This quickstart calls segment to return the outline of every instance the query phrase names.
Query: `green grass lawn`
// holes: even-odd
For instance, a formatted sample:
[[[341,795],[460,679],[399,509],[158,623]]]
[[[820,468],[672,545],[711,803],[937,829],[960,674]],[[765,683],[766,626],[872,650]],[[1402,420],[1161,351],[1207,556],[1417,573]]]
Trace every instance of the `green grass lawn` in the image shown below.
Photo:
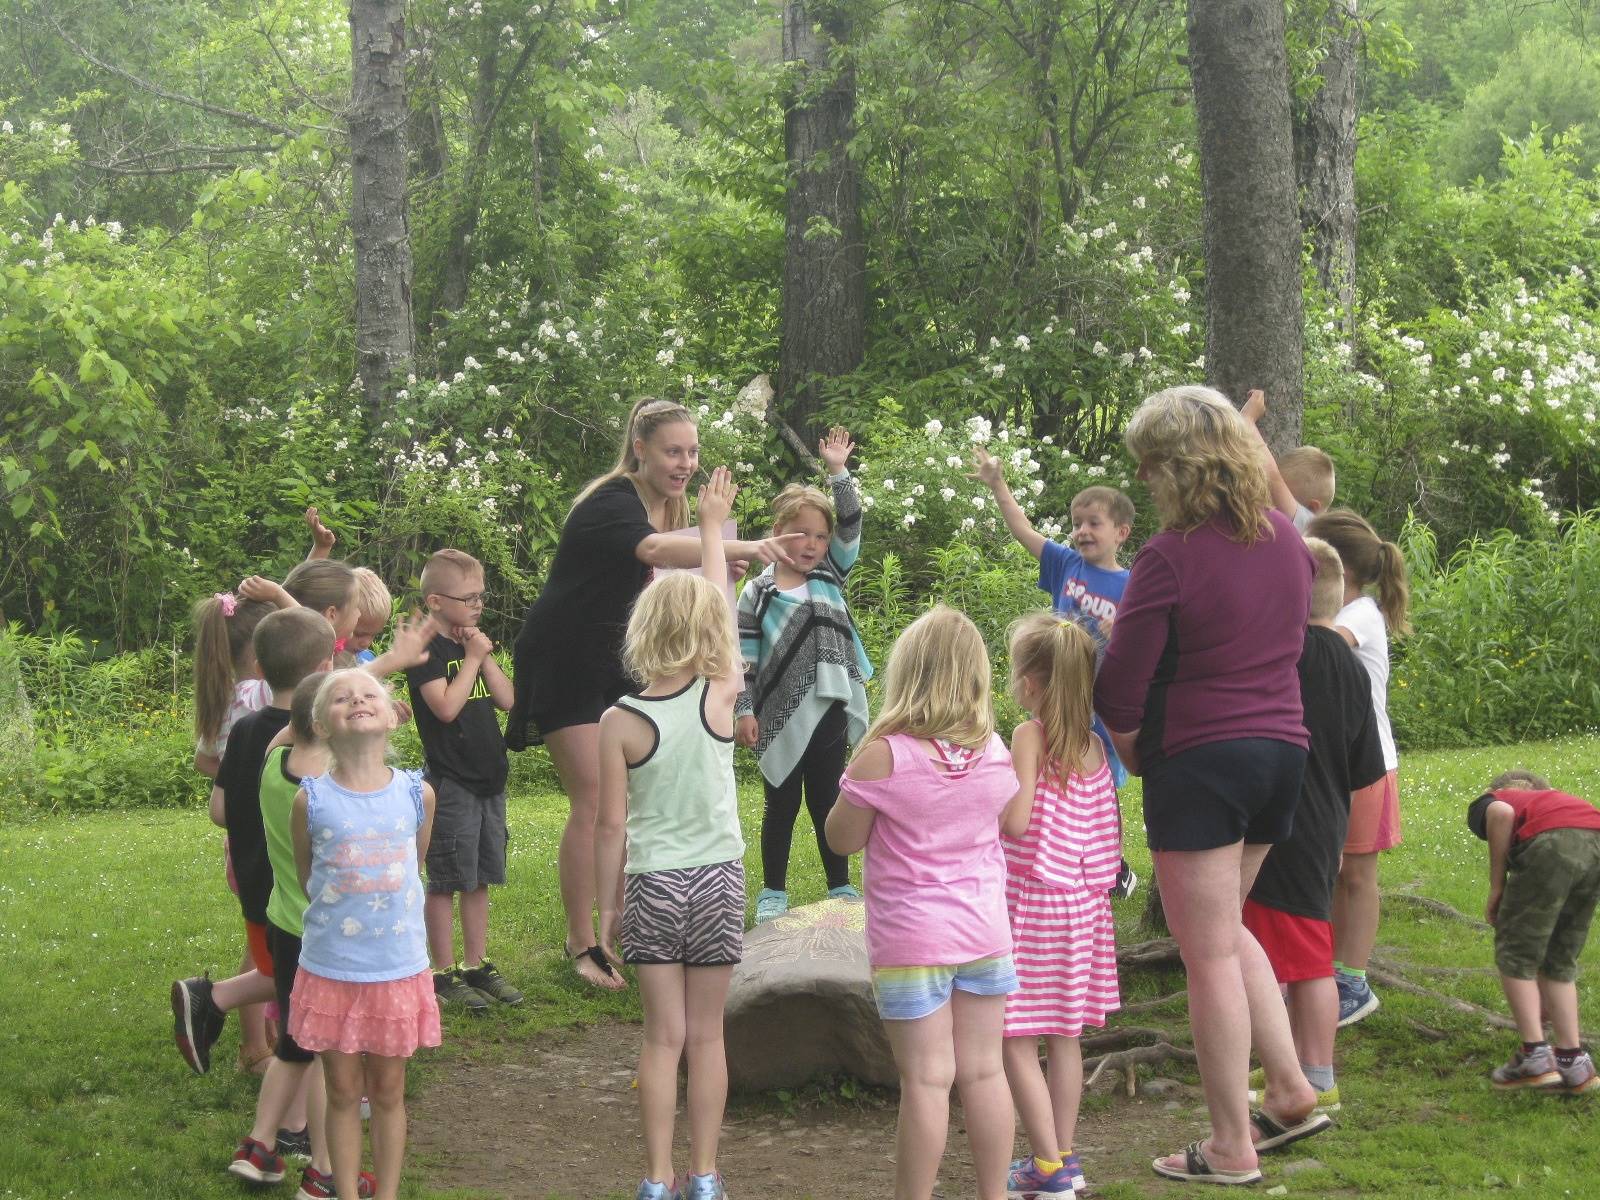
[[[225,976],[240,954],[239,915],[222,879],[219,836],[201,812],[140,812],[40,819],[0,825],[0,1197],[236,1198],[242,1191],[223,1169],[253,1110],[253,1080],[232,1070],[236,1036],[231,1022],[206,1078],[192,1076],[173,1048],[166,994],[171,979],[205,969]],[[1307,1149],[1327,1165],[1284,1180],[1293,1195],[1455,1196],[1514,1186],[1545,1195],[1592,1196],[1592,1156],[1600,1103],[1490,1093],[1483,1074],[1510,1050],[1512,1036],[1423,999],[1388,992],[1381,1012],[1341,1038],[1341,1083],[1349,1107],[1340,1130]],[[515,1056],[518,1041],[542,1029],[605,1018],[638,1019],[634,992],[613,998],[576,985],[559,951],[562,929],[553,861],[565,805],[557,794],[524,794],[512,799],[511,885],[497,896],[490,951],[529,1001],[489,1022],[448,1021],[445,1037],[458,1054]],[[1525,764],[1580,795],[1600,796],[1600,740],[1586,738],[1517,748],[1412,754],[1401,765],[1405,844],[1383,860],[1383,887],[1424,893],[1478,916],[1485,892],[1486,856],[1462,823],[1465,805],[1492,773]],[[1379,939],[1389,957],[1411,964],[1418,981],[1500,1010],[1493,974],[1449,971],[1491,965],[1489,935],[1409,908],[1388,908]],[[805,819],[801,819],[791,896],[799,904],[825,893]],[[747,860],[752,891],[758,887],[759,790],[742,792],[751,845]],[[1171,978],[1127,980],[1133,996],[1156,994],[1180,985]],[[1600,999],[1591,991],[1583,996],[1583,1026],[1600,1030]],[[413,1107],[427,1104],[428,1064],[412,1071]],[[1124,938],[1131,938],[1142,895],[1118,909]],[[1146,1181],[1107,1182],[1105,1195],[1144,1195]],[[1149,859],[1133,834],[1129,855],[1147,878]],[[1129,789],[1129,829],[1139,829],[1136,789]],[[406,1195],[430,1195],[413,1171]],[[1600,960],[1599,937],[1584,954],[1589,969]],[[1431,1039],[1416,1023],[1447,1035]]]

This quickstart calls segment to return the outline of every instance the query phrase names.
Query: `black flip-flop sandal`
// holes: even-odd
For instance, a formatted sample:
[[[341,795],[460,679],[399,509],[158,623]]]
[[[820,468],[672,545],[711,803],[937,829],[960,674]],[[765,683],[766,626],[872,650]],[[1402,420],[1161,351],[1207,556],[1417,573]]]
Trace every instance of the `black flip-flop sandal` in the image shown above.
[[[600,946],[595,945],[574,953],[564,946],[569,958],[574,962],[585,957],[589,958],[607,977],[615,978],[617,974],[613,965]]]
[[[1161,1158],[1152,1160],[1153,1170],[1162,1177],[1186,1182],[1212,1184],[1228,1186],[1256,1184],[1264,1178],[1258,1167],[1243,1171],[1215,1168],[1207,1161],[1201,1148],[1201,1142],[1197,1141],[1189,1144],[1183,1152],[1186,1161],[1182,1170],[1168,1166]]]
[[[1291,1125],[1286,1125],[1272,1117],[1261,1108],[1250,1112],[1250,1121],[1262,1137],[1254,1143],[1258,1153],[1277,1150],[1331,1128],[1334,1123],[1326,1113],[1314,1112],[1301,1122]]]

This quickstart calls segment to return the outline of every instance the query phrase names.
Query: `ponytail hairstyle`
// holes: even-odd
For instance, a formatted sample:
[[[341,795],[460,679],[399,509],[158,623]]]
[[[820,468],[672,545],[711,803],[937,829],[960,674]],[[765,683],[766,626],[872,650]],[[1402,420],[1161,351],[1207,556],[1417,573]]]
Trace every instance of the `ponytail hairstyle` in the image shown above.
[[[1078,624],[1047,610],[1026,614],[1013,623],[1008,634],[1013,694],[1020,700],[1020,681],[1030,678],[1040,690],[1035,715],[1043,727],[1047,769],[1062,781],[1071,773],[1081,771],[1092,750],[1096,737],[1092,730],[1092,699],[1097,654],[1093,640]]]
[[[253,663],[252,637],[257,624],[275,608],[271,603],[241,599],[230,593],[217,593],[196,603],[192,611],[195,645],[193,665],[196,737],[208,746],[218,739],[232,703],[236,682],[250,671]]]
[[[981,749],[989,743],[994,729],[989,656],[980,631],[966,614],[942,604],[932,608],[903,630],[892,649],[885,668],[881,712],[863,737],[861,746],[895,733],[926,739],[942,739],[968,749]]]
[[[1377,602],[1390,632],[1396,635],[1410,634],[1411,628],[1408,618],[1409,594],[1406,565],[1400,548],[1392,542],[1382,540],[1368,521],[1352,510],[1340,508],[1316,517],[1305,530],[1307,536],[1319,538],[1331,544],[1344,564],[1346,579],[1364,589],[1376,585]]]
[[[627,420],[618,459],[612,469],[592,480],[579,492],[572,505],[574,509],[604,484],[620,478],[627,478],[637,486],[640,461],[634,450],[635,440],[649,441],[658,428],[681,422],[695,424],[694,417],[686,407],[674,401],[645,396],[636,401]],[[665,517],[666,531],[688,528],[691,523],[688,500],[686,495],[667,499]]]
[[[294,567],[284,581],[283,587],[298,605],[326,615],[328,609],[345,610],[355,601],[357,582],[353,568],[341,560],[323,559],[302,561]]]

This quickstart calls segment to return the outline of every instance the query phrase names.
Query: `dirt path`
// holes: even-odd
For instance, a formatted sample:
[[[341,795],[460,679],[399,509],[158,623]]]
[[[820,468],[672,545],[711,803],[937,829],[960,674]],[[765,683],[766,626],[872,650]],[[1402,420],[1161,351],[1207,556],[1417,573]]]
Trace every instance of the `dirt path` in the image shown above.
[[[434,1074],[412,1105],[412,1142],[430,1185],[517,1200],[595,1200],[632,1195],[641,1155],[632,1079],[641,1033],[638,1025],[610,1024],[544,1034],[510,1061],[458,1060]],[[895,1110],[891,1099],[815,1104],[786,1112],[771,1099],[733,1100],[724,1127],[719,1164],[738,1200],[876,1200],[891,1193]],[[1154,1088],[1129,1101],[1115,1084],[1098,1088],[1086,1103],[1078,1142],[1093,1185],[1130,1180],[1142,1194],[1173,1195],[1148,1169],[1155,1151],[1175,1149],[1204,1131],[1195,1088],[1160,1080]],[[975,1196],[970,1157],[956,1110],[938,1197]]]

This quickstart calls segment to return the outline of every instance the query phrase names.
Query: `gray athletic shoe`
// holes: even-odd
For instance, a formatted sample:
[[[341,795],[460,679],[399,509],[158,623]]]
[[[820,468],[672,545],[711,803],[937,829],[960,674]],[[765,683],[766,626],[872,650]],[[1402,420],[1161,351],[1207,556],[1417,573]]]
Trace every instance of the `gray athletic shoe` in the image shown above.
[[[1563,1077],[1556,1064],[1553,1052],[1548,1044],[1541,1044],[1532,1051],[1525,1053],[1519,1049],[1508,1063],[1493,1070],[1490,1076],[1492,1085],[1497,1089],[1508,1090],[1531,1088],[1560,1087],[1563,1083]]]

